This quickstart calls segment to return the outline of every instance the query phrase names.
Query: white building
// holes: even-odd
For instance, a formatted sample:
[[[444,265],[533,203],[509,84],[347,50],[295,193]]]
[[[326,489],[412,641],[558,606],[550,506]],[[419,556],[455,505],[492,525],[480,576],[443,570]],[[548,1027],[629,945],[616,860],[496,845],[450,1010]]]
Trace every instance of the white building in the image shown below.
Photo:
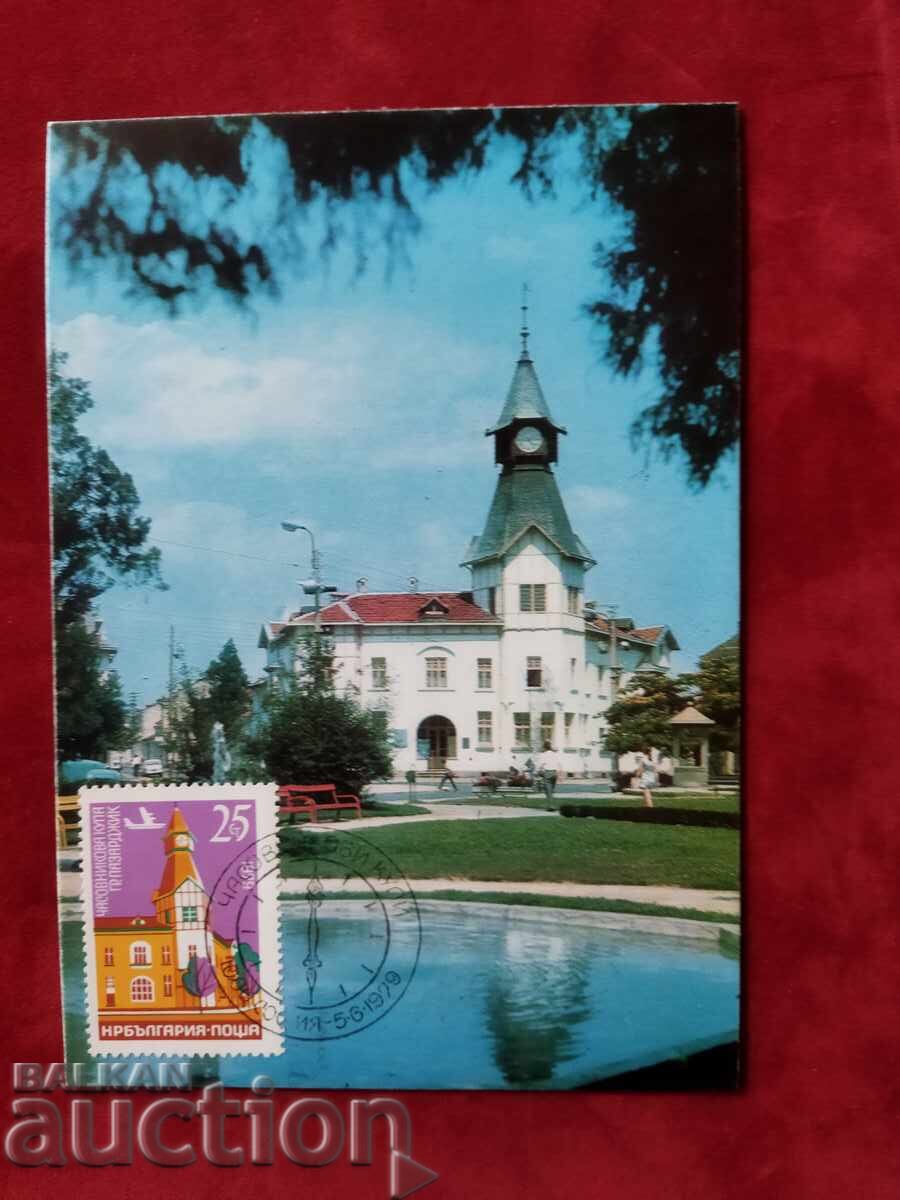
[[[500,473],[482,534],[472,539],[462,563],[472,571],[470,592],[373,593],[363,590],[339,596],[320,612],[321,628],[333,638],[339,684],[355,692],[363,705],[388,705],[395,746],[394,771],[438,769],[446,763],[462,774],[521,766],[547,742],[560,752],[570,775],[611,771],[610,757],[603,752],[604,714],[619,688],[637,670],[667,670],[676,639],[665,625],[637,628],[632,620],[618,616],[613,623],[585,603],[585,578],[595,561],[571,527],[551,465],[557,462],[559,436],[567,431],[554,421],[541,389],[523,332],[523,347],[501,415],[487,435],[493,437]],[[298,637],[313,626],[314,615],[306,611],[263,627],[259,645],[267,650],[269,678],[294,669]]]

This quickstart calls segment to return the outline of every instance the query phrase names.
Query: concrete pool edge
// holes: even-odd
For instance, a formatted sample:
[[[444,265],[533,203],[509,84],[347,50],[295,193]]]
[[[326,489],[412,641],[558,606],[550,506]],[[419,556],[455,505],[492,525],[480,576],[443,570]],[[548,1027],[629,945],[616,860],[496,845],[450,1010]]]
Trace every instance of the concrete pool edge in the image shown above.
[[[667,917],[563,908],[470,901],[417,899],[419,914],[453,912],[474,917],[487,916],[550,925],[580,926],[619,932],[635,932],[699,940],[719,941],[720,929],[730,930],[740,937],[739,928],[727,922],[696,920],[689,918]],[[368,902],[361,900],[331,900],[329,906],[360,916],[360,907]],[[289,914],[307,910],[306,900],[298,898],[281,900],[282,910]]]
[[[719,941],[723,930],[739,942],[741,937],[740,926],[730,922],[701,920],[685,917],[660,916],[514,904],[416,898],[419,913],[456,911],[461,915],[502,917],[547,925],[574,925],[620,932],[634,932],[696,940]],[[330,900],[328,905],[349,914],[366,915],[364,900]],[[79,900],[60,905],[60,920],[82,919],[83,907]],[[283,912],[290,914],[306,910],[306,901],[301,898],[284,899],[279,902]]]

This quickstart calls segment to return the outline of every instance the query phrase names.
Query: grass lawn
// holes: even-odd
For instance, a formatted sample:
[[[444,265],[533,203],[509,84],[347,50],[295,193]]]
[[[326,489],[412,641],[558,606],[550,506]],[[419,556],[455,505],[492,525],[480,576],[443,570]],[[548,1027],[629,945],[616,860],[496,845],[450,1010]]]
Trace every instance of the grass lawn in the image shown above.
[[[473,806],[489,808],[494,807],[516,807],[534,809],[545,811],[549,808],[546,799],[528,792],[524,792],[521,796],[494,797],[487,793],[483,796],[473,797],[467,797],[454,802],[467,806]],[[558,797],[551,806],[555,812],[558,808]]]
[[[740,812],[740,794],[728,794],[692,793],[670,794],[663,792],[655,792],[653,798],[654,806],[658,808],[672,808],[724,812]],[[618,794],[614,796],[593,797],[586,800],[573,800],[572,803],[590,805],[622,807],[642,807],[644,797]],[[566,802],[565,796],[556,796],[557,805]]]
[[[429,815],[429,809],[420,805],[409,803],[388,803],[376,800],[362,800],[362,806],[363,816],[394,817],[421,815]]]
[[[561,881],[733,889],[738,887],[739,838],[737,831],[679,826],[648,826],[622,822],[536,818],[419,823],[369,829],[362,835],[392,859],[408,878],[458,878],[512,881]],[[297,827],[283,829],[282,873],[288,877],[306,874],[308,868],[291,854],[291,846],[298,847],[305,838],[317,837]]]
[[[738,915],[633,901],[586,897],[558,897],[528,893],[472,892],[448,889],[420,893],[417,899],[423,902],[431,900],[446,900],[487,904],[523,905],[545,908],[646,915],[719,922],[738,925],[741,919]],[[332,893],[326,890],[322,894],[324,899],[350,900],[355,899],[371,901],[371,893],[355,892]],[[281,898],[287,900],[305,900],[305,893],[299,892],[284,894]]]
[[[657,792],[654,796],[654,806],[660,808],[679,808],[712,811],[737,812],[740,808],[739,794],[683,793],[676,795]],[[561,804],[595,805],[599,807],[639,807],[643,805],[643,797],[618,794],[588,796],[584,798],[557,792],[551,807],[557,812]],[[463,799],[457,802],[464,805],[483,807],[523,807],[546,810],[548,806],[543,796],[525,793],[521,796],[498,798],[488,796]]]

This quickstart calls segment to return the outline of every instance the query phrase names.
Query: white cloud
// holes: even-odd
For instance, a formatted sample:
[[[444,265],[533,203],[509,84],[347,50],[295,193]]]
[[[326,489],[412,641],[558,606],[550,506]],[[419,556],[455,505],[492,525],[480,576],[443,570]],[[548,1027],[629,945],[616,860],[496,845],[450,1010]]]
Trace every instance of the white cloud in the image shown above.
[[[69,353],[68,370],[89,380],[96,403],[95,419],[99,435],[110,445],[137,444],[148,447],[176,447],[233,444],[249,440],[274,438],[292,431],[315,437],[335,411],[335,404],[348,405],[362,388],[362,362],[349,356],[342,335],[332,336],[330,348],[314,353],[307,347],[295,347],[293,352],[263,357],[249,353],[240,344],[211,350],[196,323],[131,325],[116,319],[86,313],[54,330],[54,343]],[[365,417],[365,407],[355,404],[352,415],[357,422]]]
[[[566,503],[573,512],[577,512],[584,516],[591,516],[621,512],[629,503],[629,497],[619,490],[603,486],[585,485],[577,485],[566,490]]]
[[[253,446],[262,473],[278,474],[281,445],[333,447],[346,459],[357,460],[364,455],[372,468],[464,462],[486,421],[484,374],[494,366],[489,350],[454,338],[418,319],[382,313],[375,322],[356,317],[336,323],[323,317],[304,321],[287,346],[279,344],[277,353],[265,354],[273,340],[255,339],[242,325],[223,325],[233,336],[213,339],[211,330],[197,320],[159,321],[137,325],[87,312],[53,330],[53,343],[70,354],[67,370],[88,380],[97,406],[89,419],[90,434],[109,447],[159,451]]]

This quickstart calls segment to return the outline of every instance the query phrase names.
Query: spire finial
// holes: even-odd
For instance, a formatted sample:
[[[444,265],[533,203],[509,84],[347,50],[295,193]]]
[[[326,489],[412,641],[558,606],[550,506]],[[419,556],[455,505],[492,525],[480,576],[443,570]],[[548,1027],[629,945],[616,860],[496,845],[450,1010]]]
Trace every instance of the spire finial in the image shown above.
[[[529,359],[528,348],[528,342],[529,332],[527,319],[529,287],[527,283],[522,283],[522,302],[521,306],[522,318],[522,326],[520,331],[520,335],[522,339],[522,344],[521,359]]]

